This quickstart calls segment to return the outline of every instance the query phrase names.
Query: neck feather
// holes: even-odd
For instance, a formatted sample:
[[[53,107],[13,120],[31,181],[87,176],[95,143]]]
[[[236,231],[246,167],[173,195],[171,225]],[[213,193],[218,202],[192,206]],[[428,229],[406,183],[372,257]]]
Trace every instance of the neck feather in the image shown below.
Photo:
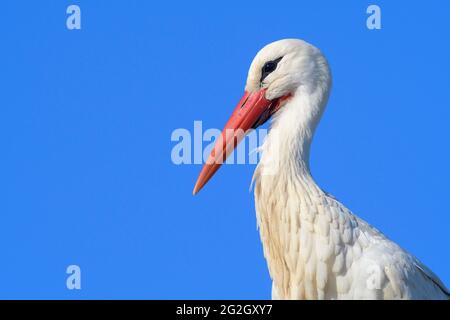
[[[264,177],[277,176],[284,177],[287,183],[295,178],[307,181],[312,180],[310,172],[309,160],[310,156],[310,148],[315,130],[323,112],[328,96],[328,90],[317,90],[313,91],[300,87],[296,92],[292,99],[282,107],[281,112],[274,117],[269,134],[261,149],[262,154],[261,161],[256,169],[254,179],[260,179]]]
[[[262,156],[255,173],[255,203],[257,214],[257,222],[259,227],[265,255],[274,284],[275,296],[286,298],[302,296],[291,290],[291,283],[290,271],[303,268],[302,261],[306,260],[311,251],[301,249],[307,245],[302,243],[300,234],[305,235],[303,239],[311,239],[308,232],[312,227],[313,215],[315,211],[307,209],[314,206],[323,198],[324,193],[315,183],[310,173],[309,164],[310,147],[315,129],[320,118],[325,102],[323,95],[311,94],[299,89],[292,99],[282,108],[282,112],[273,120],[271,129],[262,148]],[[290,259],[295,256],[300,258]]]

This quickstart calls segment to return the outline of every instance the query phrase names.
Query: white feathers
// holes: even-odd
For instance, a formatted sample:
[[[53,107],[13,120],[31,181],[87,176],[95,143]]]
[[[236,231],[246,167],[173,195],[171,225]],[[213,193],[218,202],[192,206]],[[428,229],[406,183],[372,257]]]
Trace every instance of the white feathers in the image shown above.
[[[273,298],[292,299],[449,299],[445,287],[436,276],[413,257],[368,224],[355,216],[339,202],[321,190],[315,183],[309,171],[309,150],[313,134],[325,107],[331,83],[331,75],[325,59],[319,50],[300,40],[283,40],[268,45],[257,54],[250,68],[246,89],[252,91],[259,87],[260,70],[265,61],[283,57],[278,67],[264,82],[270,99],[292,92],[293,96],[276,114],[269,134],[262,148],[262,159],[254,174],[257,220],[266,257],[273,282]]]

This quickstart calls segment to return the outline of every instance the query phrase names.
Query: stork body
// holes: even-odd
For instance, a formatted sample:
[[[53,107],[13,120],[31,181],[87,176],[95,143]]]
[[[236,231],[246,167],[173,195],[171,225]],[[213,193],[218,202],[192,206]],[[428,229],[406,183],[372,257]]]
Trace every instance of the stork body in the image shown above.
[[[344,205],[318,187],[310,173],[309,164],[309,152],[314,132],[327,103],[331,82],[331,74],[326,60],[318,49],[301,40],[289,39],[275,42],[263,48],[253,60],[248,75],[245,94],[224,129],[244,129],[255,128],[272,116],[273,120],[269,134],[261,149],[262,156],[254,175],[257,219],[265,255],[273,282],[272,295],[274,299],[449,299],[450,295],[442,282],[424,265],[377,230],[351,213]],[[243,136],[236,134],[230,136],[224,133],[218,141],[194,188],[194,194],[209,180],[229,153]]]
[[[278,133],[272,137],[270,132],[262,149],[262,159],[255,172],[255,204],[260,234],[273,283],[272,298],[277,299],[448,299],[444,286],[435,275],[416,259],[367,223],[354,215],[343,205],[334,198],[320,189],[314,181],[309,171],[308,158],[311,136],[302,128],[298,126],[298,120],[301,116],[301,106],[311,102],[303,100],[301,93],[285,105],[282,112],[273,122],[272,131]],[[263,168],[267,162],[270,168]]]

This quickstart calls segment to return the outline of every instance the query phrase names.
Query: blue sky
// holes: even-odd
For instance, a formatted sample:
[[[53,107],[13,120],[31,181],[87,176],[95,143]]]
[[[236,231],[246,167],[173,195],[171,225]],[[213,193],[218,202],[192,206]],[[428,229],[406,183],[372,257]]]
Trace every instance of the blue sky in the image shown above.
[[[283,38],[301,38],[319,47],[330,61],[334,82],[328,108],[318,129],[312,151],[312,170],[317,182],[355,212],[419,258],[450,286],[450,254],[448,250],[450,170],[449,129],[450,108],[448,94],[450,67],[448,1],[348,1],[339,5],[336,1],[173,2],[128,1],[2,1],[0,13],[1,46],[0,95],[0,180],[0,298],[139,298],[270,298],[271,285],[256,227],[253,196],[248,190],[254,165],[226,165],[196,198],[191,193],[201,165],[174,165],[171,160],[171,134],[176,127],[192,130],[194,120],[202,120],[204,128],[221,128],[243,92],[247,69],[255,53],[265,44]],[[82,30],[66,29],[66,9],[71,3],[81,6]],[[366,29],[367,5],[378,4],[382,11],[382,30]],[[73,264],[80,265],[82,290],[66,289],[66,266]]]

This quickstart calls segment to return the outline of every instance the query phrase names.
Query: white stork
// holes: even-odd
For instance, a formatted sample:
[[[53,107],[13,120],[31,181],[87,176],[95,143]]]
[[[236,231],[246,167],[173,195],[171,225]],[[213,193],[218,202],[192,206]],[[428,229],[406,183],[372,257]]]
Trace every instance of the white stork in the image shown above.
[[[438,277],[417,259],[366,222],[356,216],[342,204],[321,189],[312,178],[309,167],[310,147],[314,132],[326,105],[331,85],[331,76],[328,64],[320,50],[302,40],[286,39],[266,45],[255,57],[250,67],[244,95],[226,125],[200,174],[194,189],[194,195],[204,186],[244,136],[244,132],[257,127],[273,116],[271,128],[261,150],[261,160],[254,173],[257,220],[272,282],[272,299],[450,299],[450,294]]]

